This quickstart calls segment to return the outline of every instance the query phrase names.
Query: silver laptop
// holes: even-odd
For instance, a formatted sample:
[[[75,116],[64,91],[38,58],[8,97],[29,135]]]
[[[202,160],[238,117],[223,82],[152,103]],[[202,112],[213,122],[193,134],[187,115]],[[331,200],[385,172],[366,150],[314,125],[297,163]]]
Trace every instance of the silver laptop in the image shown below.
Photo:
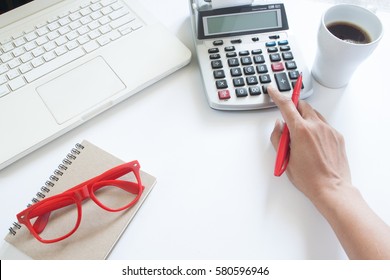
[[[190,51],[137,3],[133,0],[90,0],[86,1],[64,0],[9,0],[0,2],[0,165],[1,169],[73,128],[189,63],[191,56]]]

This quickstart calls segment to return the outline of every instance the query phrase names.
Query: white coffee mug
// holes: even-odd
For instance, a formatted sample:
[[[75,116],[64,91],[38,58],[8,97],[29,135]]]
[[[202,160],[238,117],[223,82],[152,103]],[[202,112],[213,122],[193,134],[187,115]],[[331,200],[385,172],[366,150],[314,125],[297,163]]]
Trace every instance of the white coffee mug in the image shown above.
[[[360,6],[345,4],[339,4],[330,8],[323,14],[320,25],[317,39],[318,47],[316,57],[312,69],[312,74],[315,80],[326,87],[333,88],[341,88],[346,86],[357,67],[362,62],[374,51],[383,35],[383,27],[381,22],[377,16],[372,12]],[[358,43],[347,41],[340,39],[331,33],[327,27],[330,24],[337,22],[348,23],[359,27],[369,35],[370,39],[368,43]]]

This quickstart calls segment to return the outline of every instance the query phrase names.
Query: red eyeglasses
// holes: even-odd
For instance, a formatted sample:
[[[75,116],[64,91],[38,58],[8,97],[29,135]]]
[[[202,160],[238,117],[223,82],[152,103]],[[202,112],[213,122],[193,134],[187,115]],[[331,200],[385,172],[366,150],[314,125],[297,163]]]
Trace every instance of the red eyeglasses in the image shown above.
[[[66,191],[60,194],[47,198],[36,203],[16,215],[19,223],[24,224],[35,238],[41,242],[46,243],[52,243],[60,241],[72,235],[79,227],[82,215],[82,202],[90,197],[99,207],[111,212],[118,212],[130,208],[136,204],[142,195],[144,188],[141,183],[141,180],[139,172],[140,168],[138,161],[133,161],[113,168]]]

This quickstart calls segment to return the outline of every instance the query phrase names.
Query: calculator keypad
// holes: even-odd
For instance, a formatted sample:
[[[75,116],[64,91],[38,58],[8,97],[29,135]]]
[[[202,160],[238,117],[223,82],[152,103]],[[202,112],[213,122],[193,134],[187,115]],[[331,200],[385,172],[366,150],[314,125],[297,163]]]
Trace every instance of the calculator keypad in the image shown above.
[[[274,81],[280,92],[291,91],[295,81],[299,75],[299,71],[296,63],[294,59],[294,55],[289,44],[288,40],[272,40],[263,44],[259,49],[260,43],[256,44],[256,48],[242,50],[235,47],[242,42],[229,42],[233,44],[224,46],[224,40],[218,40],[213,42],[215,47],[208,49],[209,57],[216,87],[216,92],[220,100],[226,100],[231,98],[233,93],[237,98],[245,98],[249,96],[254,98],[262,94],[267,94],[267,86]],[[229,88],[229,84],[233,84],[233,88]]]

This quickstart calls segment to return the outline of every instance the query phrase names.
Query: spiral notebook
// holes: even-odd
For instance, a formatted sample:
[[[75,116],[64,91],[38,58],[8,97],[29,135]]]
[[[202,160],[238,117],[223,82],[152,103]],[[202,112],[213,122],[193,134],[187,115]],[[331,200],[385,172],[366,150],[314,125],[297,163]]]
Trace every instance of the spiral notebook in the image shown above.
[[[129,209],[121,212],[108,212],[102,209],[91,200],[83,201],[81,224],[75,233],[68,238],[56,243],[46,244],[40,242],[33,237],[24,225],[21,225],[15,222],[10,228],[5,240],[24,253],[34,259],[91,259],[95,260],[102,259],[106,259],[112,249],[137,212],[140,207],[156,183],[155,177],[141,170],[140,169],[141,180],[145,189],[140,199],[136,205]],[[63,161],[45,183],[37,194],[37,197],[32,199],[32,203],[53,195],[60,193],[119,164],[124,163],[119,159],[89,142],[85,140],[75,146],[66,156]]]

